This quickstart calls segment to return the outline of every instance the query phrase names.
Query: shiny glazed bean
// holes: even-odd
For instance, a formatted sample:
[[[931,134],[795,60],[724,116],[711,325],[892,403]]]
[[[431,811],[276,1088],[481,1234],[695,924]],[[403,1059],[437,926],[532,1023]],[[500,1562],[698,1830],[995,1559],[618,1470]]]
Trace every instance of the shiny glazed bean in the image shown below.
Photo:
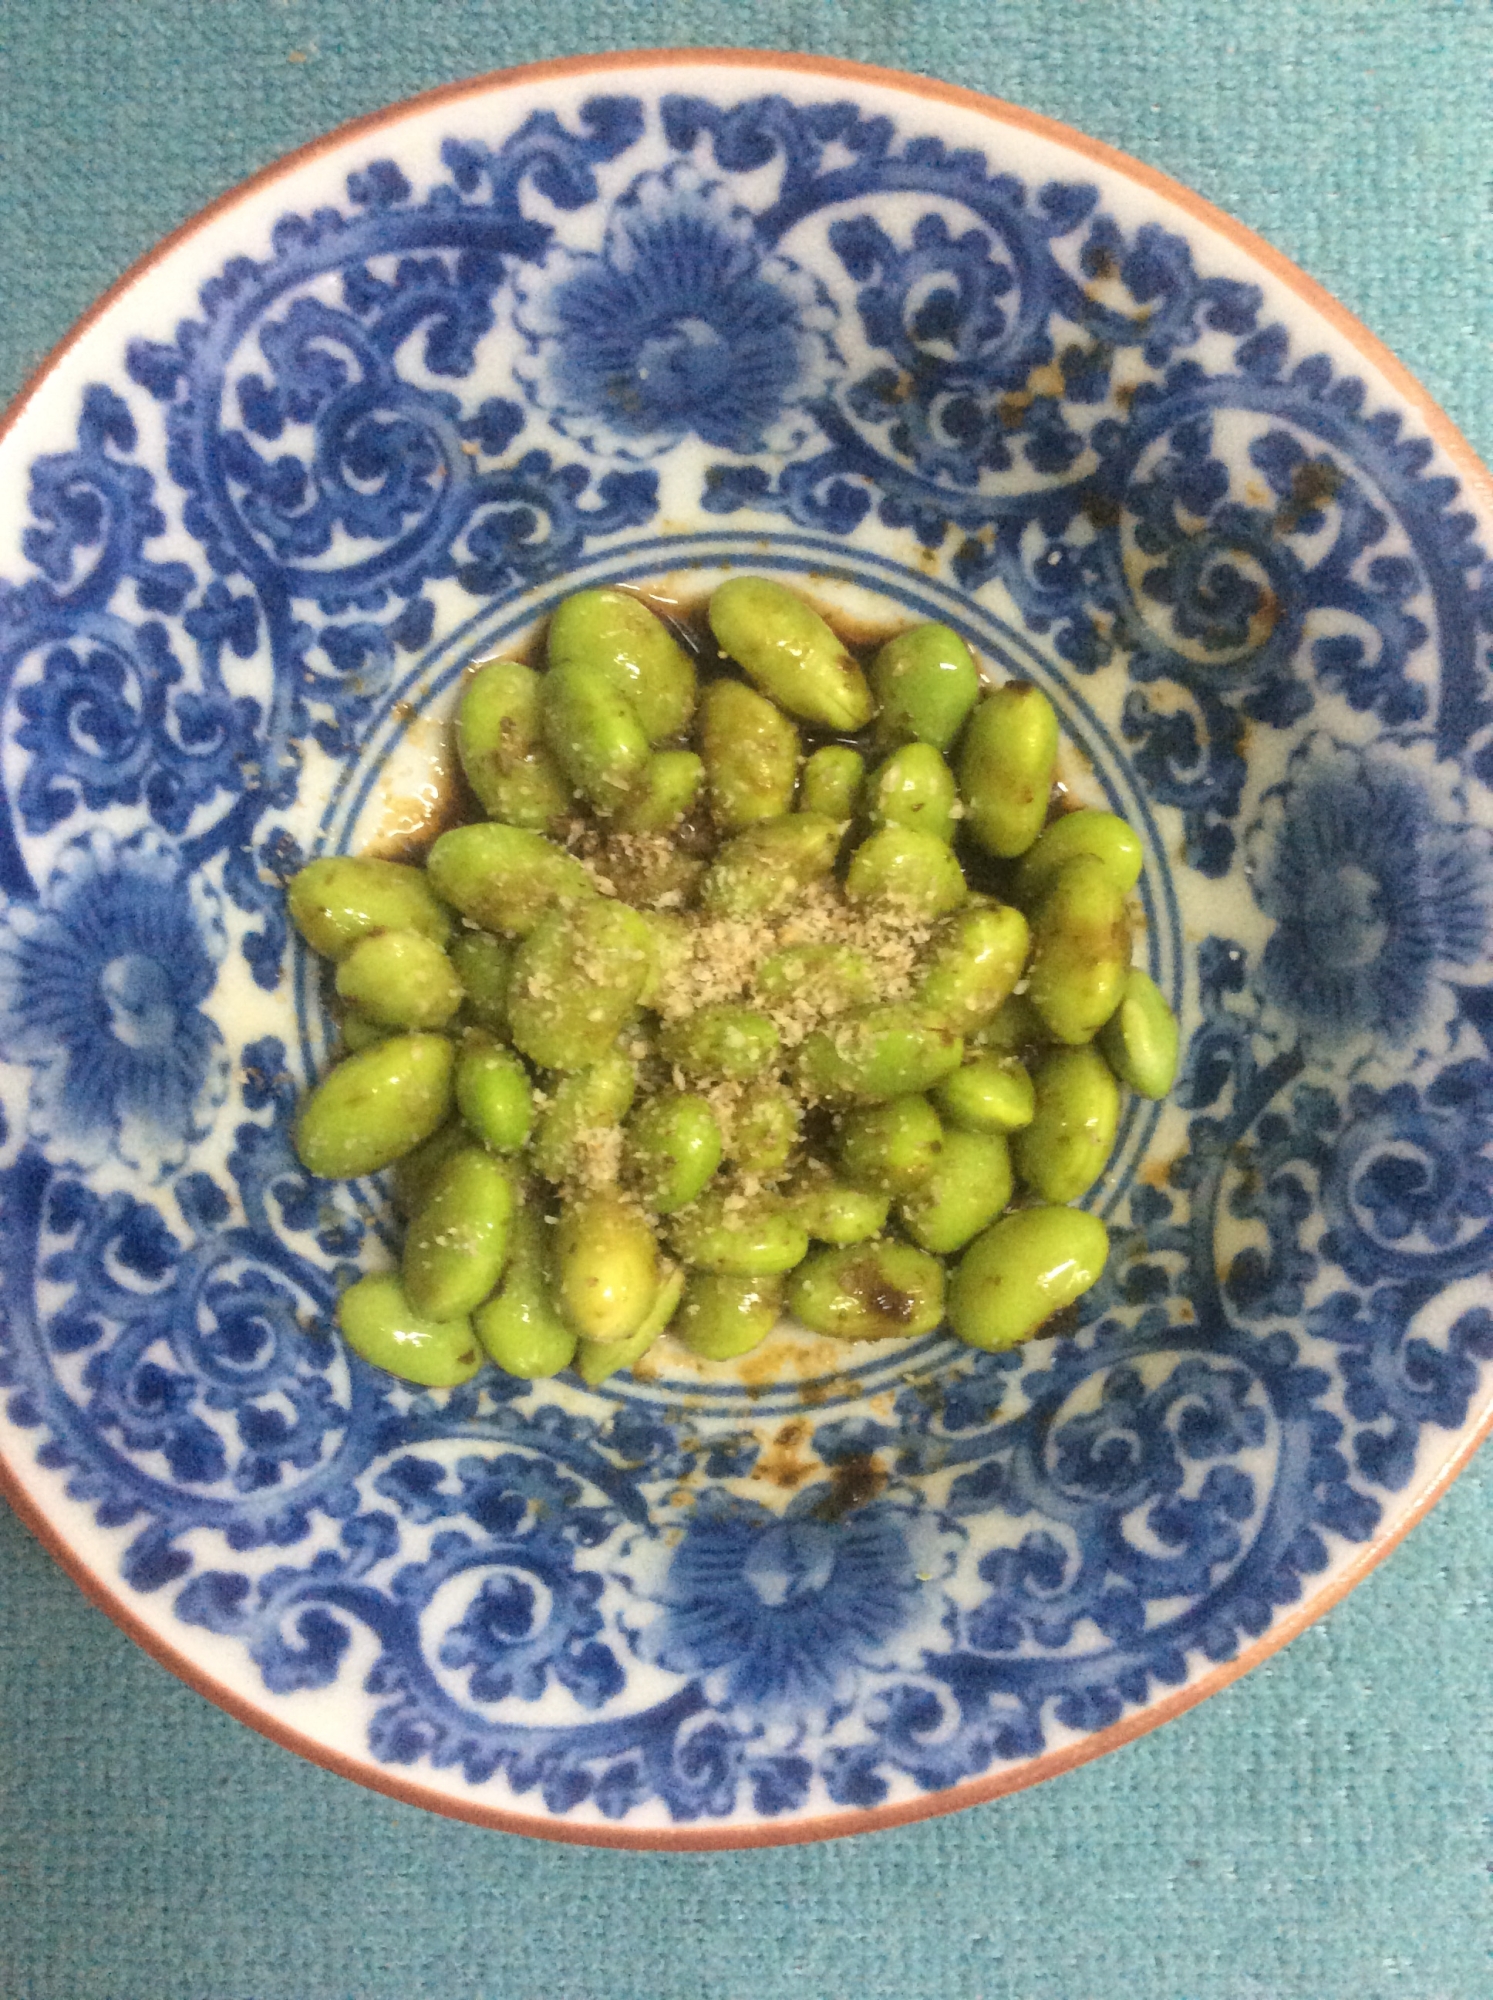
[[[1040,835],[1047,813],[1058,750],[1058,722],[1049,700],[1033,683],[1010,682],[992,692],[977,706],[965,730],[957,766],[959,786],[967,809],[967,822],[978,843],[999,858],[1013,858],[1024,853]]]
[[[931,1175],[912,1193],[902,1197],[898,1213],[907,1232],[922,1249],[940,1255],[950,1255],[960,1250],[1007,1208],[1012,1193],[1012,1173],[1007,1139],[997,1134],[980,1134],[955,1129],[945,1132],[942,1151]]]
[[[718,645],[769,696],[791,714],[831,730],[852,733],[871,720],[875,705],[861,669],[828,625],[808,605],[781,584],[763,577],[743,576],[730,579],[718,587],[709,601],[709,621]]]
[[[396,1274],[377,1272],[358,1279],[341,1294],[336,1309],[336,1321],[350,1347],[367,1362],[414,1384],[435,1388],[456,1386],[471,1379],[482,1367],[483,1354],[468,1318],[439,1320],[415,1310],[407,1298]]]
[[[1119,1005],[1128,973],[1131,945],[1123,895],[1106,865],[1091,856],[1081,856],[1064,864],[1035,912],[1032,924],[1033,946],[1028,989],[1030,999],[1055,1040],[1073,1045],[1089,1042]]]
[[[646,1205],[661,1215],[671,1215],[696,1200],[716,1173],[722,1158],[722,1137],[715,1114],[704,1096],[667,1090],[651,1097],[629,1121],[625,1136],[626,1175]]]
[[[968,1345],[992,1351],[1009,1348],[1039,1333],[1046,1321],[1088,1291],[1101,1276],[1108,1254],[1108,1235],[1103,1223],[1090,1213],[1065,1207],[1038,1207],[1015,1210],[999,1219],[966,1248],[951,1280],[948,1315],[953,1332]]]
[[[600,1192],[578,1197],[565,1205],[554,1233],[553,1269],[555,1298],[563,1317],[583,1342],[621,1342],[639,1331],[648,1315],[660,1282],[659,1256],[653,1235],[641,1213],[615,1194]]]
[[[1093,1185],[1103,1171],[1113,1147],[1120,1111],[1119,1086],[1103,1057],[1091,1046],[1053,1049],[1039,1060],[1034,1070],[1035,1111],[1032,1122],[1013,1136],[1013,1159],[1022,1182],[1042,1200],[1055,1204],[1075,1201]]]
[[[649,759],[635,789],[615,814],[615,824],[619,831],[633,833],[666,832],[674,828],[692,809],[704,783],[705,767],[700,757],[690,750],[659,750]]]
[[[417,1311],[441,1320],[470,1315],[495,1289],[505,1261],[514,1202],[513,1184],[506,1168],[489,1152],[474,1147],[455,1153],[438,1172],[425,1203],[411,1220],[406,1235],[401,1270],[405,1295]]]
[[[1165,1098],[1175,1081],[1179,1054],[1179,1026],[1167,1000],[1147,973],[1134,967],[1127,976],[1120,1003],[1098,1035],[1098,1046],[1119,1079],[1140,1094],[1153,1099]]]
[[[901,826],[919,830],[947,844],[953,840],[959,803],[954,777],[938,750],[926,743],[914,742],[899,747],[867,777],[863,797],[863,809],[872,827]]]
[[[1030,1075],[1018,1058],[979,1052],[935,1086],[932,1096],[944,1120],[958,1129],[975,1133],[1010,1134],[1031,1123],[1035,1110],[1035,1093]]]
[[[812,1332],[849,1341],[915,1337],[933,1331],[943,1318],[944,1274],[941,1265],[925,1252],[891,1239],[837,1249],[812,1253],[789,1279],[786,1301],[789,1312]]]
[[[355,1009],[345,1009],[339,1023],[342,1045],[346,1053],[357,1053],[388,1037],[392,1030],[384,1024],[369,1019]]]
[[[359,939],[337,964],[336,989],[339,996],[369,1021],[388,1027],[414,1030],[442,1028],[454,1016],[463,999],[463,986],[446,952],[432,939],[414,931],[386,931]]]
[[[839,1122],[837,1138],[839,1161],[847,1179],[854,1185],[889,1195],[903,1195],[919,1187],[934,1174],[942,1154],[944,1135],[939,1117],[926,1096],[909,1094],[847,1113]]]
[[[518,1204],[512,1220],[508,1260],[498,1294],[473,1314],[473,1327],[491,1359],[507,1373],[528,1380],[552,1376],[571,1364],[577,1345],[576,1334],[559,1315],[551,1296],[546,1267],[547,1228],[542,1217],[527,1203]]]
[[[1027,993],[1013,993],[1002,1005],[995,1015],[969,1037],[972,1045],[1004,1054],[1021,1054],[1051,1043],[1055,1038],[1033,1005]]]
[[[298,1157],[311,1174],[325,1178],[353,1178],[383,1169],[427,1139],[451,1115],[455,1051],[446,1037],[429,1034],[394,1034],[336,1065],[306,1099],[296,1122],[295,1144]]]
[[[449,956],[463,987],[466,1017],[483,1028],[500,1033],[506,1031],[507,988],[512,966],[513,945],[487,932],[463,928],[449,946]]]
[[[1143,863],[1143,850],[1139,838],[1125,821],[1112,813],[1086,808],[1066,813],[1053,820],[1023,857],[1015,878],[1015,898],[1024,908],[1034,908],[1053,884],[1061,867],[1082,854],[1101,861],[1108,868],[1122,894],[1128,894],[1138,881]]]
[[[701,906],[707,915],[744,918],[766,915],[790,905],[807,886],[832,874],[844,832],[843,823],[814,814],[798,813],[756,823],[724,844],[711,864],[702,883]]]
[[[803,810],[820,814],[836,820],[848,820],[855,811],[865,773],[865,761],[861,753],[847,745],[829,744],[815,751],[804,764],[800,785],[800,804]]]
[[[545,742],[575,788],[603,815],[622,806],[642,778],[650,757],[649,738],[631,702],[602,673],[582,665],[552,667],[541,682],[541,712]]]
[[[689,1275],[672,1330],[675,1338],[699,1358],[717,1362],[732,1359],[751,1351],[772,1331],[782,1313],[783,1278],[764,1274],[743,1277],[697,1271]]]
[[[767,1013],[727,1003],[715,1003],[667,1025],[659,1037],[659,1048],[666,1062],[695,1078],[720,1078],[739,1081],[752,1079],[774,1064],[781,1043],[776,1025]]]
[[[541,739],[539,678],[530,668],[512,660],[494,660],[483,665],[467,680],[458,711],[455,735],[459,760],[469,784],[490,818],[541,831],[570,808],[572,793],[563,773]]]
[[[531,1155],[534,1170],[556,1185],[570,1180],[582,1170],[590,1148],[623,1123],[633,1104],[636,1087],[636,1063],[614,1048],[592,1064],[563,1075],[555,1085],[540,1120]]]
[[[870,683],[879,708],[876,725],[877,740],[887,746],[918,740],[946,753],[974,705],[979,693],[979,673],[967,646],[948,626],[929,622],[897,635],[878,650],[870,669]]]
[[[459,1118],[452,1118],[418,1146],[394,1162],[392,1177],[393,1204],[398,1215],[407,1222],[423,1206],[440,1170],[453,1155],[472,1144],[473,1134]]]
[[[685,1283],[684,1273],[676,1267],[668,1267],[659,1280],[649,1309],[637,1331],[623,1341],[605,1342],[583,1339],[578,1344],[575,1362],[576,1371],[589,1386],[596,1386],[611,1375],[633,1366],[664,1332],[678,1309]]]
[[[494,1151],[501,1154],[518,1153],[528,1142],[536,1119],[533,1092],[526,1068],[512,1052],[485,1030],[471,1030],[460,1043],[455,1072],[455,1101],[459,1114],[473,1134]]]
[[[438,893],[482,929],[524,937],[557,902],[583,900],[596,895],[589,877],[579,861],[536,832],[495,822],[462,825],[439,835],[427,855],[427,874]]]
[[[783,816],[792,808],[801,752],[798,734],[792,722],[777,705],[742,683],[722,680],[707,686],[701,704],[700,742],[712,819],[722,833],[737,832],[750,824]]]
[[[286,889],[290,916],[310,947],[324,957],[338,959],[365,935],[388,930],[416,931],[444,946],[453,928],[451,913],[439,898],[438,887],[417,868],[380,859],[349,856],[327,856],[309,863],[293,876]]]
[[[929,1019],[968,1036],[992,1019],[1012,993],[1025,968],[1030,942],[1029,926],[1020,911],[1002,904],[962,910],[947,921],[936,937],[927,971],[919,982],[915,1004]]]
[[[668,1236],[675,1253],[690,1267],[731,1275],[781,1274],[793,1268],[808,1252],[807,1232],[778,1202],[763,1197],[750,1201],[738,1196],[731,1207],[727,1193],[709,1190],[695,1203],[672,1219]]]
[[[881,1234],[890,1213],[890,1196],[853,1186],[835,1177],[818,1161],[810,1163],[781,1196],[785,1208],[813,1239],[839,1247],[859,1243]]]
[[[910,917],[933,918],[951,913],[965,901],[968,892],[960,865],[948,845],[934,834],[899,826],[886,826],[861,843],[851,855],[845,882],[845,894],[854,903],[871,901],[892,902],[904,907]]]
[[[509,1029],[514,1045],[537,1064],[557,1070],[580,1069],[603,1058],[646,985],[653,963],[652,936],[641,916],[624,904],[596,899],[545,916],[516,953],[508,998]]]
[[[635,711],[651,743],[657,744],[679,736],[688,728],[695,706],[696,676],[693,663],[668,628],[639,598],[620,590],[603,588],[579,592],[566,599],[555,611],[547,633],[546,654],[550,668],[582,667],[602,673]]]
[[[806,1037],[797,1057],[797,1072],[800,1082],[813,1096],[830,1101],[850,1100],[873,1103],[930,1087],[959,1066],[965,1050],[962,1038],[951,1030],[928,1022],[913,1006],[893,1003],[853,1010]]]

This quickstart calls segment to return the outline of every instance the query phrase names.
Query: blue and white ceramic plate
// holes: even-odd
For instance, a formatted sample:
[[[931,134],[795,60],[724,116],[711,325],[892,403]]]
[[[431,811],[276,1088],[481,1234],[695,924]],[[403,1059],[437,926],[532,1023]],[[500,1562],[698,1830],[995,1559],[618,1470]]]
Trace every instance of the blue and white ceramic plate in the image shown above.
[[[1427,1505],[1493,1420],[1493,709],[1488,484],[1455,432],[1373,340],[1271,251],[1149,171],[1034,117],[919,80],[795,58],[683,55],[590,59],[462,86],[349,128],[234,194],[146,261],[75,334],[9,421],[0,480],[0,1031],[3,1456],[8,1492],[79,1578],[145,1645],[222,1705],[313,1758],[439,1811],[560,1838],[677,1847],[797,1840],[919,1817],[1017,1787],[1110,1747],[1214,1690],[1334,1601]],[[306,856],[388,840],[440,803],[443,727],[464,662],[520,641],[577,584],[637,580],[684,601],[728,565],[783,574],[870,633],[933,616],[962,630],[993,674],[1038,680],[1064,718],[1070,783],[1144,831],[1145,959],[1183,1016],[1186,1066],[1171,1104],[1133,1110],[1096,1205],[1116,1248],[1077,1337],[987,1357],[940,1336],[865,1352],[782,1331],[747,1361],[711,1369],[670,1348],[600,1391],[486,1374],[448,1394],[406,1388],[352,1359],[330,1330],[338,1284],[391,1256],[384,1189],[309,1182],[286,1142],[291,1105],[331,1039],[281,888]]]

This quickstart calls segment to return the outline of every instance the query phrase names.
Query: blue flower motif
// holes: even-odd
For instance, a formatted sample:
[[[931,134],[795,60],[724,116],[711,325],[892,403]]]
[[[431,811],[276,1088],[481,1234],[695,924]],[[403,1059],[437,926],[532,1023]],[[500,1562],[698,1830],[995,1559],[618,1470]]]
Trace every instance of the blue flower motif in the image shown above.
[[[1285,781],[1265,795],[1264,811],[1249,836],[1252,887],[1262,910],[1277,923],[1264,953],[1260,978],[1266,995],[1309,1034],[1335,1044],[1366,1034],[1397,1047],[1433,1029],[1433,1016],[1450,1004],[1444,982],[1452,968],[1476,965],[1488,935],[1493,888],[1487,831],[1444,815],[1413,752],[1380,745],[1361,751],[1314,732],[1295,750]]]
[[[594,449],[634,458],[656,455],[690,435],[734,452],[795,448],[810,430],[800,407],[821,393],[838,361],[829,336],[835,312],[818,283],[787,259],[763,252],[750,213],[686,163],[638,179],[611,212],[601,255],[553,250],[537,276],[520,282],[516,323],[529,339],[538,366],[521,375],[527,389],[562,433]]]
[[[191,1143],[203,1135],[227,1085],[220,1032],[200,1008],[212,990],[225,942],[216,896],[197,875],[189,875],[172,845],[150,830],[120,845],[102,830],[65,848],[38,905],[13,903],[0,930],[0,1054],[31,1067],[30,1130],[49,1150],[80,1164],[94,1165],[112,1150],[129,1167],[159,1175],[180,1163]]]

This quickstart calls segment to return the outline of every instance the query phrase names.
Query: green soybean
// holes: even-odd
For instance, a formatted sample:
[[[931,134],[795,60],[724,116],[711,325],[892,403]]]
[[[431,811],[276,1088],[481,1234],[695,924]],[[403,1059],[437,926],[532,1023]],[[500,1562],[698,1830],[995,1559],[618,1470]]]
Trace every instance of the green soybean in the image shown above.
[[[731,1113],[727,1154],[741,1173],[770,1177],[784,1169],[798,1140],[801,1113],[796,1098],[779,1084],[761,1080],[746,1087]]]
[[[494,822],[458,826],[438,836],[427,856],[427,873],[437,892],[471,921],[486,930],[524,937],[557,902],[575,902],[595,896],[595,888],[581,863],[538,832]]]
[[[843,823],[817,814],[798,813],[756,823],[722,845],[706,873],[700,892],[701,907],[708,916],[747,918],[770,915],[791,905],[809,885],[828,877],[833,871],[844,833]]]
[[[947,844],[954,839],[959,803],[954,777],[939,751],[929,744],[916,741],[899,747],[870,774],[865,785],[863,808],[872,828],[896,826],[915,828]]]
[[[721,680],[708,686],[701,703],[700,742],[712,819],[721,833],[737,832],[748,825],[787,814],[793,803],[801,746],[793,723],[776,704],[740,682]]]
[[[636,1091],[636,1065],[630,1058],[613,1049],[588,1066],[568,1072],[559,1079],[542,1114],[531,1153],[533,1168],[547,1180],[560,1185],[578,1174],[585,1165],[588,1148],[595,1143],[591,1136],[619,1128],[631,1109]]]
[[[692,1077],[744,1081],[756,1077],[775,1063],[781,1042],[778,1031],[769,1014],[729,1003],[713,1003],[665,1026],[660,1036],[660,1051],[665,1061]]]
[[[792,1269],[808,1251],[807,1233],[777,1199],[765,1198],[748,1199],[709,1189],[698,1201],[672,1218],[669,1233],[670,1246],[688,1267],[733,1275],[779,1274]]]
[[[518,661],[495,660],[482,665],[466,683],[459,706],[455,734],[459,761],[470,786],[490,818],[539,831],[568,810],[572,796],[564,774],[541,739],[539,676]]]
[[[407,1221],[423,1206],[440,1170],[452,1156],[472,1145],[473,1134],[458,1117],[442,1125],[428,1138],[394,1163],[392,1177],[393,1204],[398,1215]]]
[[[625,1131],[624,1158],[626,1175],[646,1205],[661,1215],[671,1215],[696,1200],[716,1173],[722,1158],[722,1139],[719,1124],[707,1099],[691,1093],[664,1091],[650,1098],[631,1118]]]
[[[800,784],[800,804],[803,810],[818,813],[837,820],[848,820],[855,811],[866,768],[862,754],[848,745],[828,744],[813,752],[804,764]]]
[[[513,1052],[485,1031],[470,1030],[461,1043],[456,1064],[454,1085],[457,1110],[468,1127],[484,1144],[499,1154],[518,1153],[528,1142],[536,1119],[533,1092],[527,1070]]]
[[[916,1008],[900,1002],[850,1010],[807,1037],[800,1048],[796,1066],[800,1083],[816,1098],[873,1103],[929,1088],[960,1065],[964,1051],[963,1039],[950,1029],[928,1021]]]
[[[1144,858],[1141,841],[1125,820],[1107,811],[1085,808],[1068,812],[1053,820],[1023,857],[1015,877],[1015,898],[1023,907],[1032,908],[1042,899],[1064,865],[1083,854],[1098,860],[1108,868],[1123,895],[1133,889],[1140,876]]]
[[[1028,993],[1013,993],[993,1016],[970,1037],[974,1045],[1004,1054],[1023,1053],[1050,1043],[1054,1039],[1045,1022],[1033,1006]]]
[[[1123,892],[1105,864],[1091,856],[1080,856],[1064,864],[1034,914],[1032,925],[1033,945],[1028,988],[1030,999],[1055,1040],[1072,1045],[1090,1041],[1120,1003],[1129,969],[1131,943]]]
[[[950,1284],[949,1319],[953,1332],[968,1345],[987,1350],[1007,1349],[1037,1334],[1052,1315],[1072,1304],[1097,1282],[1108,1256],[1108,1233],[1100,1219],[1084,1211],[1059,1206],[1018,1209],[1000,1218],[972,1242],[961,1257]]]
[[[387,1025],[371,1019],[354,1008],[343,1010],[338,1023],[343,1047],[346,1053],[357,1053],[388,1037],[392,1031]]]
[[[1010,1134],[1031,1123],[1035,1110],[1035,1092],[1030,1075],[1018,1058],[990,1053],[978,1053],[934,1087],[933,1097],[945,1121],[958,1129],[975,1133]]]
[[[722,651],[741,666],[751,680],[790,714],[828,729],[846,733],[857,731],[870,721],[876,707],[861,668],[822,618],[785,586],[763,577],[743,576],[726,580],[710,597],[708,612],[711,629]]]
[[[605,1342],[583,1339],[578,1344],[575,1361],[576,1371],[589,1386],[597,1386],[610,1376],[634,1365],[666,1329],[678,1309],[685,1283],[685,1274],[676,1267],[669,1267],[660,1278],[642,1325],[623,1341]]]
[[[624,904],[597,899],[545,916],[516,952],[508,999],[509,1028],[514,1045],[538,1065],[559,1070],[580,1069],[603,1058],[638,1001],[653,967],[653,941],[644,919]]]
[[[920,1094],[906,1094],[877,1105],[860,1108],[844,1115],[838,1124],[837,1147],[841,1167],[850,1183],[887,1195],[903,1195],[919,1187],[933,1175],[945,1145],[941,1121],[929,1100]]]
[[[1022,976],[1029,950],[1030,932],[1025,917],[1015,908],[998,904],[964,910],[951,917],[940,930],[916,993],[916,1004],[927,1017],[966,1035],[976,1032],[999,1011]]]
[[[296,873],[287,886],[287,904],[292,919],[310,947],[324,957],[339,959],[362,937],[386,930],[415,931],[444,946],[452,931],[452,916],[439,897],[439,886],[417,868],[376,858],[330,855],[311,862]]]
[[[560,1316],[552,1299],[547,1272],[547,1225],[529,1203],[519,1203],[512,1219],[508,1259],[498,1294],[473,1314],[473,1327],[491,1359],[507,1373],[528,1380],[550,1377],[570,1365],[576,1351],[577,1335]]]
[[[1012,1138],[1013,1155],[1020,1180],[1045,1202],[1056,1204],[1077,1200],[1101,1176],[1114,1144],[1120,1109],[1119,1086],[1103,1057],[1091,1046],[1054,1048],[1039,1061],[1033,1073],[1035,1109],[1032,1121]]]
[[[1011,682],[993,691],[977,706],[966,727],[958,760],[958,780],[967,811],[967,824],[979,844],[998,857],[1013,858],[1024,853],[1040,835],[1047,815],[1058,750],[1058,722],[1050,701],[1033,683]]]
[[[699,1358],[717,1362],[732,1359],[751,1351],[772,1331],[781,1315],[784,1288],[782,1277],[768,1274],[742,1276],[696,1271],[689,1275],[673,1328],[674,1337]]]
[[[614,824],[619,831],[629,833],[662,833],[671,831],[693,809],[704,782],[705,768],[702,759],[690,750],[668,749],[655,752],[645,766],[636,787],[615,813]]]
[[[454,1154],[438,1173],[427,1199],[408,1226],[402,1261],[402,1280],[406,1296],[416,1310],[440,1320],[467,1316],[492,1293],[502,1272],[514,1202],[513,1186],[508,1171],[492,1154],[475,1147]]]
[[[445,951],[433,939],[414,931],[387,931],[360,938],[337,964],[336,993],[369,1020],[387,1027],[415,1030],[441,1028],[452,1018],[463,999],[462,983]]]
[[[758,967],[754,983],[757,995],[768,1006],[800,1001],[825,1016],[872,1003],[880,985],[869,957],[854,946],[842,944],[801,944],[787,946],[767,956]]]
[[[545,742],[573,785],[600,813],[609,813],[622,806],[640,781],[650,757],[650,740],[632,703],[601,672],[580,664],[551,668],[541,682],[541,712]]]
[[[844,891],[853,903],[872,901],[896,903],[912,917],[933,918],[951,913],[966,900],[967,888],[960,865],[948,845],[934,834],[903,826],[886,826],[873,834],[851,853]]]
[[[810,1161],[782,1194],[782,1204],[812,1239],[839,1246],[862,1242],[882,1233],[889,1216],[891,1196],[858,1187],[836,1177],[819,1161]]]
[[[1168,1002],[1148,973],[1134,967],[1127,976],[1120,1003],[1098,1035],[1098,1045],[1118,1078],[1140,1094],[1157,1100],[1166,1096],[1175,1081],[1179,1055],[1179,1026]]]
[[[408,1300],[395,1273],[376,1273],[361,1277],[341,1294],[336,1309],[337,1323],[351,1348],[368,1363],[413,1383],[432,1388],[453,1387],[470,1380],[481,1368],[483,1355],[468,1318],[439,1320],[417,1311]]]
[[[506,1032],[507,989],[512,967],[513,945],[485,931],[462,929],[449,946],[449,956],[462,985],[467,1018],[479,1026],[494,1032]]]
[[[981,1134],[956,1129],[945,1132],[942,1151],[931,1175],[912,1193],[901,1198],[898,1214],[908,1234],[924,1251],[949,1256],[961,1249],[1008,1207],[1012,1190],[1012,1172],[1007,1139],[997,1134]]]
[[[583,1342],[625,1342],[643,1326],[661,1279],[657,1248],[651,1229],[638,1210],[615,1194],[600,1192],[581,1196],[565,1204],[554,1232],[554,1296],[564,1318]]]
[[[638,1000],[643,1007],[656,1007],[692,956],[692,928],[687,919],[673,911],[644,909],[638,912],[648,931],[651,949],[650,970]]]
[[[562,603],[551,618],[545,651],[551,668],[583,667],[602,673],[634,709],[651,743],[656,744],[681,736],[690,724],[696,696],[696,675],[692,661],[665,624],[637,597],[616,589],[601,588],[576,593]]]
[[[906,1243],[884,1240],[844,1248],[828,1249],[811,1254],[789,1279],[786,1301],[790,1313],[812,1332],[849,1341],[914,1337],[934,1331],[944,1316],[944,1273],[936,1259]]]
[[[352,1178],[381,1170],[420,1144],[445,1122],[452,1108],[455,1050],[447,1037],[431,1034],[400,1034],[389,1037],[337,1064],[307,1098],[296,1121],[295,1146],[299,1159],[311,1174],[325,1178]]]
[[[979,675],[974,659],[964,641],[947,626],[930,621],[895,636],[881,647],[870,664],[870,686],[879,705],[876,727],[877,740],[886,745],[919,740],[944,753],[953,742],[979,695]]]

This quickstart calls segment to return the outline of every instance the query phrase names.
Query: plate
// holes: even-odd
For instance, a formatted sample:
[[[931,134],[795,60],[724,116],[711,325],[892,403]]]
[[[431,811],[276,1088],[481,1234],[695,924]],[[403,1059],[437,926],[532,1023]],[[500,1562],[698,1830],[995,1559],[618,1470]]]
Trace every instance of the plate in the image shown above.
[[[1,445],[0,1220],[4,1489],[76,1578],[144,1647],[229,1711],[318,1762],[433,1810],[532,1834],[625,1846],[710,1847],[812,1839],[944,1812],[1065,1770],[1178,1713],[1264,1657],[1348,1589],[1442,1490],[1493,1420],[1492,702],[1487,671],[1489,482],[1443,415],[1349,316],[1258,240],[1153,172],[1034,115],[921,79],[794,57],[689,52],[586,58],[458,85],[338,132],[219,202],[145,261],[85,320],[12,413]],[[671,1347],[599,1390],[483,1374],[460,1391],[425,1393],[368,1370],[329,1331],[338,1284],[391,1255],[384,1187],[309,1182],[287,1143],[294,1098],[332,1046],[317,979],[284,922],[282,883],[309,854],[397,842],[443,808],[444,725],[466,662],[523,643],[578,584],[627,581],[680,603],[740,568],[782,576],[867,635],[933,616],[963,632],[992,676],[1035,679],[1061,711],[1068,784],[1143,832],[1143,957],[1184,1020],[1184,1075],[1165,1107],[1132,1105],[1095,1205],[1115,1248],[1076,1334],[990,1357],[940,1336],[860,1351],[781,1332],[746,1361],[708,1369]]]

